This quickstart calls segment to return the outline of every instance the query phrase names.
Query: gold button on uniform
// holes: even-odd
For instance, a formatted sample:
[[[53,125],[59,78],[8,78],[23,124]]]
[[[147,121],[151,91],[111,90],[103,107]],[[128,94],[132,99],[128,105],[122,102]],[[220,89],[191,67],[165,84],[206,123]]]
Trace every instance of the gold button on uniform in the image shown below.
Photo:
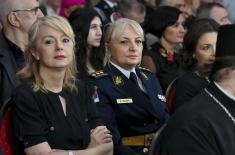
[[[143,153],[148,153],[149,149],[147,148],[143,148]]]

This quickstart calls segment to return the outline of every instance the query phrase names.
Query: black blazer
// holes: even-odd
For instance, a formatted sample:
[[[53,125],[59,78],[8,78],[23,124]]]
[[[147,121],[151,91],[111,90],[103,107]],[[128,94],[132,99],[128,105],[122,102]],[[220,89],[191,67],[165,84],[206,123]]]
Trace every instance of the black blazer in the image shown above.
[[[15,88],[17,84],[16,76],[15,75],[17,71],[18,70],[17,65],[12,52],[8,44],[4,38],[2,33],[0,33],[0,108],[4,101],[5,101],[10,97],[12,92],[13,88]]]
[[[95,7],[99,9],[98,13],[99,13],[101,17],[103,18],[103,15],[101,15],[103,13],[106,17],[106,19],[103,19],[104,23],[109,23],[111,21],[110,16],[113,15],[111,14],[115,12],[115,8],[110,7],[104,0],[101,0]],[[99,12],[100,11],[102,12]]]

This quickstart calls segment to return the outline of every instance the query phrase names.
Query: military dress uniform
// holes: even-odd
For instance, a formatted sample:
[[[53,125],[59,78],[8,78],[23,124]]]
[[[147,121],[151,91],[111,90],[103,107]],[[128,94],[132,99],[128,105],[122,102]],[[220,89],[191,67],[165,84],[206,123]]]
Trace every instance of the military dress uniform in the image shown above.
[[[120,155],[147,154],[149,145],[154,134],[159,128],[167,120],[168,116],[166,109],[165,99],[162,93],[160,85],[154,74],[146,69],[140,68],[135,68],[136,73],[141,81],[144,88],[144,91],[143,91],[129,79],[119,70],[112,64],[108,63],[102,71],[97,71],[92,74],[96,88],[97,95],[93,95],[98,109],[101,113],[103,120],[109,129],[112,133],[114,142],[114,154]]]

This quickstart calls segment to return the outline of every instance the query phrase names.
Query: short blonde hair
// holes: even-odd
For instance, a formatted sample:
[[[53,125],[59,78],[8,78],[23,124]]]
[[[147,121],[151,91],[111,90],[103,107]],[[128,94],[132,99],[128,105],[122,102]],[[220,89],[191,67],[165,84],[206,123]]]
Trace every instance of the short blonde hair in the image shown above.
[[[70,25],[65,18],[58,16],[46,16],[37,20],[32,26],[29,31],[28,35],[29,45],[28,43],[28,48],[25,53],[26,66],[20,71],[17,73],[17,77],[21,82],[26,80],[30,78],[34,78],[34,91],[41,90],[45,92],[47,92],[47,91],[44,86],[44,83],[42,79],[39,74],[39,65],[40,67],[39,61],[34,58],[31,51],[36,48],[37,48],[37,40],[40,30],[41,27],[44,26],[50,27],[58,31],[63,33],[72,40],[74,47],[75,43],[74,34],[72,29]],[[75,75],[77,72],[75,56],[74,52],[73,54],[73,59],[71,64],[67,67],[63,83],[63,88],[68,88],[71,90],[76,90],[75,81]]]
[[[117,41],[124,30],[127,26],[128,26],[132,27],[135,32],[140,36],[143,41],[144,41],[144,34],[143,30],[139,24],[135,21],[130,19],[125,18],[121,18],[119,19],[113,23],[111,23],[105,26],[105,42],[108,43],[112,43],[113,41]]]

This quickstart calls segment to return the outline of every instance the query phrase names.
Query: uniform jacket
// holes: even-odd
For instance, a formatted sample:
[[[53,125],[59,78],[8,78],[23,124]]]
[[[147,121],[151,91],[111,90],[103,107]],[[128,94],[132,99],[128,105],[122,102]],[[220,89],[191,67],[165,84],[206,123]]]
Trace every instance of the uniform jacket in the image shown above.
[[[113,65],[109,64],[104,68],[104,71],[98,71],[93,75],[95,78],[95,84],[97,87],[98,96],[99,100],[97,104],[98,109],[101,111],[104,120],[106,124],[111,131],[114,139],[115,148],[114,149],[114,154],[124,154],[122,155],[134,154],[129,152],[127,148],[123,147],[120,143],[121,137],[126,137],[130,136],[141,135],[153,132],[156,132],[159,127],[166,121],[167,114],[165,104],[160,85],[154,74],[149,71],[144,70],[136,67],[136,72],[138,76],[141,80],[146,90],[146,93],[144,93],[139,89],[124,75],[116,68]]]
[[[6,99],[8,99],[11,95],[12,89],[15,88],[16,84],[17,84],[16,77],[15,75],[18,69],[17,70],[17,65],[16,63],[13,55],[8,44],[4,38],[2,33],[0,33],[0,107]]]

